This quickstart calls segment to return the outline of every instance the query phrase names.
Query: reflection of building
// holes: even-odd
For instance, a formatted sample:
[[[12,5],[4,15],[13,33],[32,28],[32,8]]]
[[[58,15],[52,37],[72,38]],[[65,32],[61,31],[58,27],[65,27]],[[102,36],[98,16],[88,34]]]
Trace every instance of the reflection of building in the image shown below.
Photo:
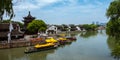
[[[9,23],[1,23],[0,26],[0,39],[2,40],[6,40],[7,38],[7,37],[9,30]],[[11,33],[11,37],[13,38],[17,38],[24,37],[24,35],[20,30],[20,26],[18,24],[14,23],[13,24],[13,29]]]
[[[23,23],[24,21],[24,28],[26,31],[26,29],[28,25],[28,23],[32,22],[35,18],[36,17],[32,17],[30,13],[30,10],[28,16],[24,17],[22,18],[24,18]]]
[[[51,27],[50,25],[46,31],[47,34],[56,34],[57,32],[57,27],[53,25]]]
[[[75,27],[78,29],[76,30],[81,31],[81,28],[77,26]]]
[[[68,24],[68,30],[70,33],[71,28]]]

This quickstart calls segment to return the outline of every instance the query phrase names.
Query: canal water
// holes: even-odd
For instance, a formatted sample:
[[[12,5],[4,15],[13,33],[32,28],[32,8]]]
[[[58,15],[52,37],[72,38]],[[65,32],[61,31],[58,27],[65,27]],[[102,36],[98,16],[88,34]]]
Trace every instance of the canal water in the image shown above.
[[[91,32],[85,32],[81,33],[79,32],[68,34],[69,35],[76,36],[77,38],[77,40],[72,42],[71,44],[64,45],[59,47],[56,49],[55,49],[44,51],[33,53],[28,54],[24,54],[25,47],[21,48],[20,48],[4,49],[0,50],[0,60],[116,60],[112,57],[111,56],[111,45],[110,45],[111,43],[107,42],[112,40],[109,40],[107,35],[106,34],[104,29],[103,31]]]

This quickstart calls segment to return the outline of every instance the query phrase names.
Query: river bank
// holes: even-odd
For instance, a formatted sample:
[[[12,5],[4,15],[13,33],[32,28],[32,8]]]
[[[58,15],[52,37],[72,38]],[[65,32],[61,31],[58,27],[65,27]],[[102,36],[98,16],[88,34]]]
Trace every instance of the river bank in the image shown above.
[[[106,35],[105,31],[99,31],[97,32],[88,32],[84,34],[86,35],[81,34],[83,33],[71,34],[74,35],[75,35],[77,39],[77,40],[72,42],[71,44],[61,46],[56,49],[53,49],[39,52],[35,53],[28,54],[24,54],[24,49],[25,51],[26,47],[15,48],[9,49],[0,49],[0,56],[1,60],[116,60],[111,56],[110,52],[111,54],[111,48],[114,46],[113,41],[115,41],[111,39],[109,40],[107,35]]]
[[[37,35],[25,35],[24,38],[11,40],[9,44],[7,40],[5,41],[0,41],[0,49],[2,49],[15,48],[26,47],[35,45],[39,43],[43,43],[44,42],[46,37],[42,37],[42,40],[41,38],[37,38]],[[56,34],[53,34],[47,35],[55,38],[57,38],[57,36],[58,35],[60,34],[64,34],[62,35],[70,33],[72,34],[73,33],[77,33],[81,31],[73,31],[69,32],[65,31],[63,32],[61,32],[57,33],[57,35]]]

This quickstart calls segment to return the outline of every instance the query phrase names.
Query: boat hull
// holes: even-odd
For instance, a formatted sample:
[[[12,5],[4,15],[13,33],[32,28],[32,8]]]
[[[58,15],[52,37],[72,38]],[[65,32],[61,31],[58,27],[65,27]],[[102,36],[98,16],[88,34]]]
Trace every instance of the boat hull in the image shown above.
[[[38,52],[48,50],[57,48],[57,46],[49,46],[40,48],[31,47],[27,50],[26,50],[23,52],[27,54],[28,53]]]
[[[72,40],[77,40],[76,37],[68,37],[65,39]]]

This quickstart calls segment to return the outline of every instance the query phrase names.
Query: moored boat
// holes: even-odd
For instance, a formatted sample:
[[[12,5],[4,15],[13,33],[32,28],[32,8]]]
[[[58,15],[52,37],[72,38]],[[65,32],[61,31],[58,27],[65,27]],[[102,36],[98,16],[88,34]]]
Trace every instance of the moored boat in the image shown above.
[[[58,40],[60,44],[61,45],[67,44],[72,42],[64,37],[60,37],[59,39],[58,37]]]
[[[71,40],[77,40],[76,37],[66,37],[66,39]]]
[[[23,52],[25,53],[29,53],[42,51],[46,50],[53,49],[58,47],[58,45],[53,43],[48,43],[44,44],[38,44],[32,47],[25,48],[27,49]]]
[[[47,37],[45,41],[48,43],[57,43],[58,41],[52,37]]]

